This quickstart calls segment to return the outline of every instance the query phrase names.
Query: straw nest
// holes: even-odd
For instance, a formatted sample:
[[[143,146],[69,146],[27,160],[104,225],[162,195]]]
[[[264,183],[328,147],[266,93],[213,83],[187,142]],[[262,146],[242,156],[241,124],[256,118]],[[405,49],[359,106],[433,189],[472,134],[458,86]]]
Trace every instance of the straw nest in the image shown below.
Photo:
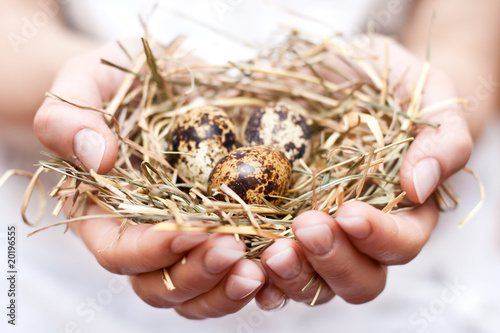
[[[183,36],[166,46],[160,46],[151,39],[143,39],[144,52],[134,59],[131,68],[121,68],[106,60],[102,62],[126,72],[122,85],[112,100],[101,110],[75,104],[61,96],[47,94],[53,98],[95,112],[101,113],[119,139],[119,156],[114,168],[107,176],[88,171],[49,153],[36,176],[43,170],[60,173],[62,178],[49,195],[60,199],[53,213],[58,215],[66,201],[72,201],[72,210],[67,219],[55,225],[74,223],[84,219],[116,218],[123,221],[123,226],[145,223],[157,224],[160,230],[199,230],[234,234],[247,244],[247,258],[259,258],[262,251],[276,239],[285,237],[293,239],[291,225],[296,215],[309,210],[321,210],[333,216],[341,205],[351,200],[363,201],[387,213],[410,209],[416,206],[407,200],[399,182],[399,169],[413,138],[415,125],[440,126],[420,119],[422,90],[429,66],[427,62],[412,96],[406,100],[398,100],[387,83],[388,65],[383,73],[377,73],[370,64],[374,55],[345,43],[341,46],[331,40],[316,40],[292,31],[282,44],[265,50],[249,61],[222,65],[185,62],[186,52],[181,48]],[[260,204],[246,204],[229,186],[219,186],[216,196],[199,183],[193,183],[169,163],[169,135],[176,117],[196,107],[209,105],[222,108],[239,128],[250,113],[256,109],[277,102],[285,103],[305,116],[312,131],[310,158],[294,164],[292,185],[278,201],[265,200]],[[443,186],[434,195],[442,208],[456,204],[456,198]],[[91,202],[103,208],[103,215],[86,217],[85,210]],[[339,78],[337,83],[326,79],[333,76]],[[153,56],[152,47],[161,51]]]

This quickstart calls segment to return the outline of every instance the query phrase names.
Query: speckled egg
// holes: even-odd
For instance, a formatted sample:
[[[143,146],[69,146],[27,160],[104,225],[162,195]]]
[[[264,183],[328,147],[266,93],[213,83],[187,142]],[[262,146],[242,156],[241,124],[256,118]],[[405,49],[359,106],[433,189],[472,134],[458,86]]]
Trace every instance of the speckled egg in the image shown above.
[[[272,146],[282,151],[293,165],[300,159],[307,159],[310,152],[310,145],[311,131],[305,118],[297,111],[286,106],[286,105],[278,103],[278,104],[268,106],[257,109],[250,117],[247,123],[244,133],[245,146],[256,145],[263,145]]]
[[[171,132],[171,150],[182,153],[172,155],[170,161],[178,170],[181,174],[193,182],[198,182],[205,186],[209,176],[213,168],[218,161],[232,150],[239,146],[238,140],[237,129],[228,116],[222,109],[216,107],[207,106],[193,109],[177,117]]]
[[[208,191],[211,195],[214,190],[225,184],[243,199],[246,203],[253,204],[258,204],[263,203],[262,197],[271,202],[278,201],[270,196],[282,196],[290,186],[292,169],[290,162],[282,152],[275,148],[267,146],[252,146],[250,147],[242,147],[231,152],[217,163],[210,176],[208,184]]]

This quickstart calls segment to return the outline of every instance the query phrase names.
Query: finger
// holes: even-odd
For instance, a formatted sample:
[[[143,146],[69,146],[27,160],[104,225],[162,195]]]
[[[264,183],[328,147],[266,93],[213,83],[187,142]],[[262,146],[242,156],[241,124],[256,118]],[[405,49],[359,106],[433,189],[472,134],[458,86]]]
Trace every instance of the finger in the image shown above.
[[[87,169],[93,169],[98,172],[105,173],[111,169],[115,162],[117,154],[117,143],[115,137],[104,121],[102,115],[96,112],[82,109],[47,97],[35,116],[34,129],[41,143],[60,156]],[[122,71],[100,64],[100,58],[112,59],[114,63],[127,68],[130,62],[124,52],[115,44],[110,44],[100,49],[73,59],[65,64],[54,81],[51,92],[69,101],[85,106],[102,108],[104,102],[109,101],[118,89],[124,75]],[[130,42],[130,49],[138,49],[137,43]]]
[[[434,202],[430,201],[420,207],[410,211],[394,214],[384,213],[363,202],[352,201],[342,205],[338,210],[335,219],[349,237],[352,243],[358,250],[384,265],[405,264],[416,257],[428,240],[437,223],[439,212]]]
[[[210,236],[208,240],[190,251],[186,257],[185,262],[181,261],[168,268],[168,274],[175,288],[172,290],[167,289],[162,277],[162,271],[157,271],[140,274],[132,277],[132,285],[136,293],[147,303],[155,307],[170,308],[178,305],[188,300],[196,297],[214,288],[225,276],[229,270],[236,262],[242,258],[245,246],[242,241],[236,241],[234,236],[214,234]]]
[[[334,293],[343,298],[346,302],[357,304],[367,302],[373,299],[382,292],[385,286],[386,278],[386,267],[379,264],[364,254],[356,250],[340,227],[330,215],[319,211],[309,211],[299,215],[292,224],[293,231],[308,261]]]
[[[462,169],[468,161],[472,151],[473,142],[464,117],[458,105],[445,110],[437,111],[424,117],[439,124],[438,128],[427,126],[420,128],[405,157],[400,170],[400,182],[408,198],[415,202],[423,203],[428,198],[441,182]]]
[[[102,266],[113,273],[131,275],[160,269],[171,265],[183,257],[185,253],[208,239],[207,233],[198,232],[167,232],[155,230],[154,225],[144,224],[129,226],[121,232],[121,222],[114,219],[100,219],[98,220],[84,220],[73,224],[72,230],[77,233]],[[91,206],[88,211],[88,215],[98,215],[103,211],[95,206]]]
[[[245,259],[237,262],[231,269],[224,280],[219,283],[216,287],[209,291],[185,302],[174,308],[178,313],[187,318],[192,319],[214,318],[237,312],[250,302],[265,282],[265,276],[261,268],[253,261]]]
[[[315,297],[321,278],[308,288],[304,289],[316,275],[315,271],[304,256],[300,247],[296,242],[288,239],[279,239],[261,254],[261,261],[263,266],[275,286],[281,290],[286,296],[295,301],[302,302],[310,304]],[[335,296],[328,285],[324,285],[315,304],[320,304],[328,301]]]
[[[473,143],[464,112],[463,106],[458,103],[451,103],[447,106],[439,108],[434,111],[424,113],[419,117],[440,125],[438,127],[426,126],[418,126],[417,134],[406,155],[400,171],[400,182],[408,198],[415,202],[423,203],[442,181],[463,168],[469,159],[472,149]],[[388,80],[389,85],[402,100],[414,96],[414,89],[424,70],[424,63],[404,48],[395,42],[389,44],[390,69]],[[453,81],[444,73],[432,67],[427,76],[423,87],[422,102],[421,108],[433,106],[445,101],[449,101],[458,98]],[[385,56],[386,49],[385,38],[379,37],[372,40],[372,47],[375,53],[381,56],[373,63],[377,70],[382,73],[385,66]]]
[[[256,303],[261,309],[267,311],[271,311],[276,310],[282,308],[287,304],[288,298],[279,288],[275,286],[271,279],[267,279],[267,280],[263,287],[259,291],[255,297]]]

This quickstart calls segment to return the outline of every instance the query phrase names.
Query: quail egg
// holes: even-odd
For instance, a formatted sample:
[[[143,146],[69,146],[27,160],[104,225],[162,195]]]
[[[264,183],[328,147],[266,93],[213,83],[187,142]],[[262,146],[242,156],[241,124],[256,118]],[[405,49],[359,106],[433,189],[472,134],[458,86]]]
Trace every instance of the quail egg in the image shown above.
[[[310,152],[310,147],[311,131],[305,118],[297,111],[283,104],[279,103],[257,109],[250,117],[247,123],[244,133],[245,146],[258,145],[263,145],[272,146],[283,152],[293,165],[300,159],[307,159]]]
[[[263,198],[271,202],[278,201],[271,196],[282,196],[290,186],[292,169],[289,159],[279,150],[272,147],[259,145],[261,146],[242,147],[231,152],[217,163],[210,176],[208,183],[208,190],[211,195],[214,190],[224,184],[230,188],[243,199],[246,203],[253,204],[258,204],[263,203]]]
[[[171,150],[181,154],[173,154],[170,160],[180,173],[193,182],[198,182],[206,187],[208,178],[213,168],[218,161],[232,150],[239,146],[237,129],[227,114],[220,108],[208,106],[193,109],[177,117],[172,129],[171,140]]]

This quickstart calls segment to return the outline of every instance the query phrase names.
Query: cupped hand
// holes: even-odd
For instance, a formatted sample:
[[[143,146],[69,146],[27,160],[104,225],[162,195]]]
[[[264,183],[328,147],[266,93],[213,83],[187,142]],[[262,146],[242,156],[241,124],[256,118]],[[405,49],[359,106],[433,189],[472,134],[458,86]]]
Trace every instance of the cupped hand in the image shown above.
[[[289,298],[299,302],[311,303],[321,285],[316,304],[326,302],[336,295],[351,303],[363,303],[373,299],[383,291],[386,282],[387,266],[407,263],[417,255],[428,240],[438,220],[439,210],[435,202],[429,197],[439,184],[464,167],[470,156],[473,144],[462,107],[457,103],[449,103],[444,107],[436,108],[431,111],[423,113],[421,118],[440,124],[438,128],[427,126],[420,126],[401,167],[399,180],[410,201],[423,204],[414,210],[393,214],[386,214],[362,202],[352,201],[343,204],[338,210],[334,218],[322,212],[312,211],[299,215],[293,223],[293,230],[298,242],[286,239],[277,241],[262,254],[262,264],[269,276],[269,281],[256,297],[262,309],[271,309],[283,304],[283,300]],[[393,41],[389,48],[389,85],[402,100],[411,96],[425,64]],[[443,73],[431,67],[424,86],[422,108],[457,98],[452,81]],[[385,40],[380,37],[374,39],[370,46],[378,57],[372,64],[379,73],[383,73],[385,54]],[[306,290],[301,290],[317,275],[316,281]]]
[[[132,289],[147,303],[156,307],[173,308],[183,316],[197,319],[221,316],[238,311],[250,301],[264,284],[264,271],[254,262],[243,258],[245,245],[230,235],[208,235],[204,233],[155,231],[153,225],[138,225],[128,226],[119,240],[121,222],[113,219],[100,219],[83,221],[72,225],[72,230],[79,235],[100,264],[111,272],[131,276]],[[117,154],[117,140],[99,113],[83,109],[52,99],[47,98],[38,111],[34,123],[35,132],[45,146],[62,157],[88,170],[92,169],[100,173],[107,173],[115,165]],[[104,103],[111,100],[123,79],[124,73],[114,68],[100,64],[101,57],[127,69],[131,62],[117,44],[109,44],[99,49],[73,59],[62,67],[51,89],[52,93],[79,105],[102,108]],[[141,41],[131,41],[125,44],[130,54],[142,50]],[[98,215],[104,213],[98,206],[90,205],[87,214]],[[175,289],[168,288],[164,281],[166,272]]]

